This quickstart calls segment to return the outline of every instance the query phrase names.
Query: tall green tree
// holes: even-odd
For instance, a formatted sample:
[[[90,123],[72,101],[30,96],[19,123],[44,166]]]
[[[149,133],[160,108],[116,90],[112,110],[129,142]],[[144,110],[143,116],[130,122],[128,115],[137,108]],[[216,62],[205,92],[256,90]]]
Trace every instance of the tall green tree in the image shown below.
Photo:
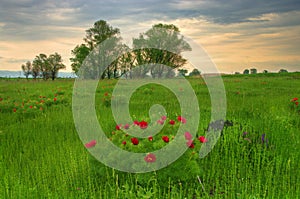
[[[105,56],[99,56],[97,60],[96,56],[92,57],[91,63],[86,63],[92,66],[90,68],[86,68],[83,72],[93,78],[97,78],[100,74],[102,78],[108,78],[117,77],[119,73],[120,68],[119,64],[119,60],[111,60],[118,51],[122,49],[123,45],[121,42],[121,37],[119,37],[120,31],[118,28],[114,28],[107,23],[105,20],[100,20],[95,22],[92,28],[86,30],[86,35],[84,39],[85,44],[78,45],[72,50],[72,54],[74,57],[69,60],[72,62],[72,70],[77,74],[83,62],[90,52],[94,51],[96,55],[99,54]],[[103,67],[108,63],[110,63],[110,61],[114,61],[106,69],[102,71]],[[100,42],[102,49],[94,49],[99,47]],[[111,38],[108,40],[106,39]],[[104,43],[102,42],[107,41]]]
[[[47,61],[48,61],[49,68],[51,79],[54,80],[57,76],[58,71],[62,69],[65,69],[66,67],[63,63],[62,57],[58,53],[54,53],[49,56]]]
[[[27,80],[29,76],[32,72],[32,65],[30,61],[27,61],[24,65],[23,63],[21,67],[24,74]]]
[[[69,59],[72,63],[71,66],[73,71],[77,74],[84,60],[88,55],[90,52],[90,48],[89,48],[84,44],[80,44],[82,45],[77,45],[71,52],[74,57]]]
[[[181,67],[185,64],[187,60],[182,57],[181,53],[185,51],[190,51],[191,49],[190,45],[184,40],[183,36],[179,36],[179,28],[172,24],[156,24],[150,29],[144,33],[140,34],[139,38],[133,38],[133,44],[134,48],[139,49],[135,51],[136,57],[136,66],[146,65],[148,66],[140,67],[140,71],[141,75],[146,75],[149,71],[153,78],[157,77],[160,78],[164,74],[171,74],[170,71]]]
[[[202,73],[197,69],[195,69],[197,68],[193,69],[193,71],[189,73],[189,76],[198,76]]]
[[[39,68],[40,74],[44,80],[46,80],[50,78],[50,69],[47,55],[40,53],[42,54],[37,55],[33,61],[34,66]]]

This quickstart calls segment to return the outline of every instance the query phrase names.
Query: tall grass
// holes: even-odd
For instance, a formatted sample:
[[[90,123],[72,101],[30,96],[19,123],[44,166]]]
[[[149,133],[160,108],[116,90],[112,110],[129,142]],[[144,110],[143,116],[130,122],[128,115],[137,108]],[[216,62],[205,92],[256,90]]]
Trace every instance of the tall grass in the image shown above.
[[[0,198],[201,198],[300,198],[300,171],[299,167],[300,157],[300,114],[292,110],[289,105],[292,97],[300,97],[300,73],[283,75],[239,75],[223,77],[226,90],[228,106],[226,118],[234,124],[225,128],[215,147],[207,157],[197,160],[202,170],[200,176],[194,176],[194,183],[178,183],[176,179],[167,179],[167,186],[160,186],[155,175],[149,179],[149,183],[141,185],[138,181],[138,175],[128,174],[123,174],[107,168],[107,175],[100,178],[94,168],[94,161],[81,142],[77,134],[73,121],[71,103],[73,80],[58,80],[53,82],[37,81],[29,81],[17,79],[0,79],[0,118]],[[171,93],[167,90],[155,85],[148,85],[149,90],[141,89],[136,91],[132,97],[131,105],[131,114],[139,118],[147,116],[151,104],[161,103],[171,115],[178,114],[178,104]],[[105,92],[111,92],[116,81],[111,79],[99,83],[96,96],[99,102],[96,106],[99,122],[107,132],[113,131],[115,126],[109,106],[102,101]],[[210,105],[209,94],[203,81],[199,79],[189,79],[198,97],[201,115],[198,133],[204,134],[210,118]],[[27,106],[26,112],[22,113],[13,111],[15,103],[19,104],[23,101],[34,100],[40,100],[39,96],[45,96],[51,103],[42,110],[31,111]],[[267,143],[261,141],[262,133],[269,139]],[[56,96],[57,102],[52,101]]]

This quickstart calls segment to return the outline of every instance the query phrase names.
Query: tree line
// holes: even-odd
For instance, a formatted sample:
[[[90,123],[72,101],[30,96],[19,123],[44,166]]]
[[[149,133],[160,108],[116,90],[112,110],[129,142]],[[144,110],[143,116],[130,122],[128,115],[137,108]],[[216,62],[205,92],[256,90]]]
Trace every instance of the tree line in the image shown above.
[[[57,77],[58,71],[61,69],[65,69],[66,67],[63,63],[62,56],[57,53],[53,53],[55,54],[51,54],[48,56],[45,54],[40,54],[36,56],[32,62],[28,61],[24,64],[23,63],[21,67],[24,74],[27,79],[31,74],[34,79],[35,79],[39,77],[44,78],[42,79],[47,80],[51,78],[53,80]]]
[[[154,78],[167,77],[174,77],[177,69],[179,74],[185,76],[187,72],[183,67],[188,61],[182,57],[181,52],[193,50],[180,34],[179,28],[172,24],[154,24],[151,29],[141,34],[136,38],[132,38],[132,45],[135,50],[131,50],[127,45],[123,44],[119,29],[113,27],[103,20],[99,20],[94,23],[93,27],[86,30],[86,34],[83,39],[83,43],[78,45],[71,51],[72,57],[70,58],[72,70],[77,75],[87,75],[93,78],[118,78],[122,76],[129,78],[150,76]],[[29,61],[22,65],[22,69],[27,79],[31,74],[33,78],[41,77],[46,80],[50,78],[53,80],[57,77],[58,70],[66,68],[62,61],[62,56],[56,53],[48,56],[44,54],[38,54],[32,62]],[[100,52],[102,56],[92,59],[86,59],[92,52]],[[199,75],[201,72],[196,69],[189,74],[192,75]],[[84,63],[91,67],[84,67],[81,71],[80,69]],[[107,63],[108,67],[104,67]]]

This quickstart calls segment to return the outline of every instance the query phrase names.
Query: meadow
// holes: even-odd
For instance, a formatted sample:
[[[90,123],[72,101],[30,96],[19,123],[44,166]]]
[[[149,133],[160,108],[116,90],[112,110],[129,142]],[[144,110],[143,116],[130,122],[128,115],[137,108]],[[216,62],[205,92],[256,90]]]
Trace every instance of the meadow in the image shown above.
[[[228,75],[222,77],[225,85],[227,100],[227,114],[226,119],[231,123],[223,129],[222,135],[214,148],[206,157],[199,159],[197,155],[201,143],[195,138],[195,147],[186,152],[192,156],[200,170],[195,176],[191,170],[189,180],[181,181],[176,179],[190,173],[179,166],[172,169],[172,174],[161,177],[159,171],[143,176],[143,182],[139,180],[140,174],[122,173],[105,167],[90,156],[86,147],[79,138],[74,124],[72,112],[72,95],[74,79],[58,79],[54,81],[15,79],[0,79],[0,198],[189,198],[289,198],[293,199],[300,198],[300,113],[295,98],[300,98],[300,73],[284,73],[280,74]],[[158,85],[149,85],[135,91],[130,101],[131,113],[135,119],[148,120],[148,112],[151,105],[159,103],[164,106],[170,118],[176,118],[180,113],[176,99],[171,92]],[[116,124],[112,117],[110,99],[116,80],[104,80],[99,82],[96,94],[96,108],[99,122],[111,140],[120,147],[124,147],[128,150],[136,150],[128,139],[126,147],[121,144],[119,139],[114,140],[112,132],[122,132],[116,130]],[[200,108],[200,118],[197,136],[204,136],[210,120],[210,100],[208,90],[202,79],[198,78],[188,78],[197,96]],[[147,141],[142,141],[139,146],[147,149]]]

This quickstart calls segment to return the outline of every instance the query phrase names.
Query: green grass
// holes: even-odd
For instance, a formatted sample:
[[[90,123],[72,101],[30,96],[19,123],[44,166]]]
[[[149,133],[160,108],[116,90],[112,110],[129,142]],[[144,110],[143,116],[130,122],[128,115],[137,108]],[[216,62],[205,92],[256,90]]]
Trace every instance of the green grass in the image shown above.
[[[300,198],[300,171],[299,167],[300,157],[300,113],[291,109],[291,98],[300,97],[300,73],[294,73],[290,74],[268,74],[224,76],[223,80],[225,85],[227,98],[227,119],[232,121],[234,125],[225,128],[221,137],[212,151],[205,158],[197,160],[201,170],[201,184],[196,176],[191,176],[195,180],[191,183],[178,183],[176,179],[166,179],[166,186],[160,186],[157,176],[153,174],[148,183],[142,185],[138,180],[138,175],[121,173],[107,169],[106,176],[99,176],[95,168],[95,162],[81,142],[75,128],[72,112],[72,96],[73,80],[61,79],[54,81],[28,81],[21,79],[0,79],[0,137],[0,198],[281,198]],[[148,85],[148,89],[138,89],[133,95],[130,102],[131,114],[138,119],[148,119],[148,112],[151,105],[159,103],[164,106],[170,117],[174,117],[179,114],[178,103],[172,93],[157,85]],[[96,105],[98,120],[108,134],[115,130],[115,123],[112,117],[111,108],[105,101],[104,92],[111,93],[116,80],[106,80],[100,82],[96,94],[96,98],[100,102]],[[199,79],[189,79],[198,97],[200,109],[200,124],[197,134],[204,135],[210,119],[210,103],[209,94],[203,81]],[[261,143],[261,134],[266,134],[268,145]],[[243,132],[249,133],[243,137]],[[40,104],[41,99],[46,102]]]

